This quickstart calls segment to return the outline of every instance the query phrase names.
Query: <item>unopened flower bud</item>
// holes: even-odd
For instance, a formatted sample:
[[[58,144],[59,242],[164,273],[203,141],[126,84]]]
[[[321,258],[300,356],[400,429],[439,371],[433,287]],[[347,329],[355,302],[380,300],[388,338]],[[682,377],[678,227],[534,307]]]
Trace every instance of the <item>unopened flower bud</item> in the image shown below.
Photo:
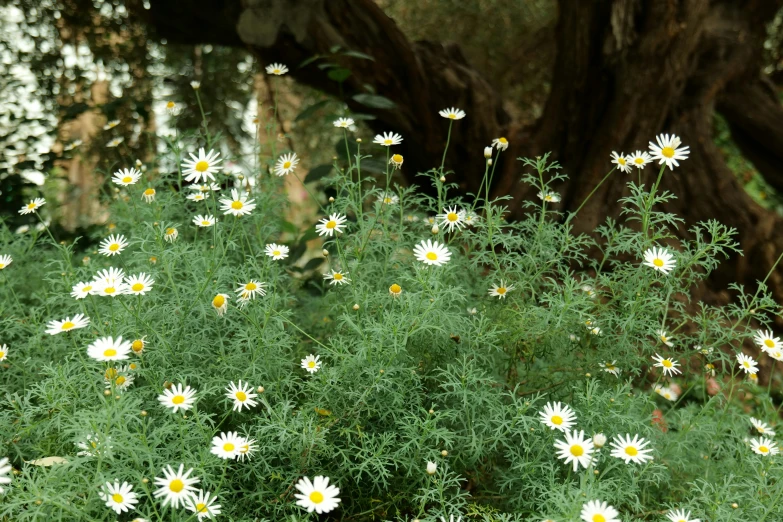
[[[323,249],[322,252],[323,257],[328,257],[329,255],[329,251],[327,249]]]
[[[441,453],[442,456],[444,457],[448,456],[448,451],[446,450],[442,450]]]
[[[431,230],[432,234],[436,234],[439,232],[439,228],[437,224],[436,224],[432,226]]]
[[[329,202],[332,203],[335,201],[334,197],[329,197]]]
[[[353,306],[353,310],[358,311],[360,309],[360,305],[358,304],[354,304]]]
[[[263,386],[258,386],[257,389],[257,393],[264,393],[265,389]]]
[[[430,475],[434,475],[436,473],[437,469],[437,464],[434,462],[428,461],[427,464],[426,468],[426,472]]]
[[[602,433],[599,433],[594,435],[593,439],[593,443],[595,447],[600,448],[604,447],[605,443],[606,445],[607,440],[606,436]]]
[[[439,179],[439,180],[441,183],[445,183],[446,179],[445,176],[441,176]]]
[[[484,157],[488,159],[492,157],[492,147],[488,147],[490,146],[484,148]]]

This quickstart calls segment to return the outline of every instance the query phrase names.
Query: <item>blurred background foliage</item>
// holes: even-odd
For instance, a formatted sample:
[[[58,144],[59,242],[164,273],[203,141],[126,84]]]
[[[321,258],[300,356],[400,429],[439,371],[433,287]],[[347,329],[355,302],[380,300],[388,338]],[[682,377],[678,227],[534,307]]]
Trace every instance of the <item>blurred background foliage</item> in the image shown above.
[[[259,61],[239,48],[174,45],[148,38],[147,28],[129,16],[122,0],[0,0],[0,217],[14,230],[28,222],[15,212],[29,192],[40,192],[59,201],[46,209],[60,234],[77,235],[105,220],[95,194],[110,190],[107,173],[140,160],[145,163],[154,160],[161,136],[181,135],[201,124],[201,112],[189,82],[198,80],[212,132],[223,136],[222,145],[238,174],[249,165],[255,143],[265,143],[261,160],[270,163],[274,153],[293,149],[303,158],[301,172],[332,161],[338,137],[331,130],[331,120],[345,110],[341,102],[289,80],[279,92],[273,93]],[[556,49],[554,35],[558,12],[555,0],[378,0],[378,4],[395,20],[410,39],[459,43],[466,57],[501,94],[507,110],[520,125],[532,125],[540,115],[546,101]],[[783,198],[769,187],[732,142],[726,124],[716,114],[715,137],[728,163],[751,195],[763,206],[783,213]],[[770,26],[765,48],[766,72],[779,87],[783,82],[783,15],[779,14]],[[290,188],[292,203],[304,202],[302,186],[294,179]],[[178,107],[172,116],[165,108],[170,100]],[[280,110],[267,111],[275,96]],[[117,137],[123,140],[116,148],[106,145]],[[120,120],[115,128],[103,129],[111,120]]]

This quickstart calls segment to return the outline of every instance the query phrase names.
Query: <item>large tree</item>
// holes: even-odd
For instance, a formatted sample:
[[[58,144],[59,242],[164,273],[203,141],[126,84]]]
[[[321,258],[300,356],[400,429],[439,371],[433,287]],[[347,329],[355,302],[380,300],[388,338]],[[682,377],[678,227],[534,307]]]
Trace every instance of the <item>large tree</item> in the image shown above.
[[[556,58],[550,96],[542,117],[531,127],[512,120],[494,88],[466,61],[457,45],[423,41],[411,42],[388,16],[371,0],[150,0],[148,10],[140,0],[130,0],[132,11],[145,19],[159,37],[182,43],[248,47],[263,63],[282,62],[292,66],[291,74],[298,81],[343,98],[357,112],[370,112],[377,118],[369,122],[374,131],[398,131],[406,137],[401,149],[411,181],[414,173],[439,165],[447,128],[436,110],[453,105],[466,110],[469,117],[455,125],[446,165],[466,192],[476,192],[483,172],[482,147],[498,136],[507,136],[512,145],[502,161],[492,187],[495,194],[513,194],[518,200],[530,196],[528,188],[519,183],[520,165],[512,158],[552,151],[570,175],[570,182],[561,188],[563,210],[573,210],[607,172],[610,151],[645,149],[649,140],[660,132],[675,132],[691,147],[691,156],[678,171],[666,175],[662,185],[680,198],[668,208],[692,223],[714,217],[737,229],[746,256],[733,259],[715,276],[721,288],[730,280],[751,285],[766,275],[783,245],[781,217],[756,205],[739,184],[711,139],[715,109],[725,117],[739,146],[773,187],[783,188],[783,108],[761,69],[766,27],[783,0],[594,0],[560,0]],[[578,220],[581,231],[592,229],[605,215],[618,216],[618,199],[626,192],[625,175],[618,173],[596,193]],[[317,54],[353,72],[340,86],[315,64],[297,67]],[[367,92],[367,88],[395,102],[395,108],[369,108],[352,97]],[[783,296],[783,279],[780,270],[769,279],[777,296]],[[332,52],[336,47],[371,55],[374,61]],[[517,216],[523,210],[519,204],[511,212]]]

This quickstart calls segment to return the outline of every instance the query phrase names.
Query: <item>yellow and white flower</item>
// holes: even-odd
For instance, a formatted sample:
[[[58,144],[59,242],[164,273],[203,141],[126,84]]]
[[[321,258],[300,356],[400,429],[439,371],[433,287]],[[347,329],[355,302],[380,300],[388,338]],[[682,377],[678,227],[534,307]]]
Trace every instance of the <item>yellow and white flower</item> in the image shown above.
[[[132,490],[134,487],[126,482],[119,483],[116,479],[113,484],[110,482],[106,482],[103,490],[100,495],[105,502],[106,506],[114,510],[118,515],[124,512],[135,509],[135,505],[139,502],[136,495]]]
[[[100,338],[93,342],[87,349],[87,355],[96,360],[104,362],[122,360],[128,359],[128,354],[131,350],[130,342],[122,340],[122,336],[115,338],[108,336],[109,337]]]
[[[446,246],[436,241],[428,240],[422,240],[419,244],[414,247],[413,252],[417,260],[428,265],[441,266],[445,264],[450,260],[451,254]]]
[[[771,330],[758,330],[754,337],[754,342],[765,352],[769,352],[774,350],[783,348],[783,344],[781,342],[779,337],[774,337]]]
[[[78,147],[83,143],[83,140],[79,139],[77,139],[68,144],[68,145],[64,146],[63,150],[65,151],[69,151],[73,150]]]
[[[77,456],[93,457],[103,454],[109,453],[114,449],[109,436],[102,440],[100,434],[95,433],[85,435],[83,440],[76,442],[75,446],[81,451],[77,452]]]
[[[155,200],[156,192],[154,188],[150,187],[149,187],[143,191],[142,195],[142,199],[147,203],[151,203]]]
[[[200,83],[199,81],[192,81],[191,80],[190,85],[192,88],[192,89],[196,90],[200,89],[201,84]]]
[[[492,145],[500,151],[504,151],[508,149],[509,144],[508,140],[504,137],[500,137],[492,141]]]
[[[452,120],[458,120],[462,119],[467,115],[464,111],[455,107],[452,107],[439,111],[439,115],[444,118]]]
[[[630,435],[626,434],[625,438],[621,436],[616,437],[611,444],[612,451],[611,456],[624,460],[626,464],[631,462],[641,464],[653,459],[650,454],[652,450],[644,448],[650,443],[642,437],[635,435],[632,440]]]
[[[186,195],[186,199],[196,202],[206,201],[210,197],[210,193],[201,192],[197,192],[199,193],[194,193]]]
[[[184,501],[185,507],[190,511],[196,514],[198,521],[202,521],[204,519],[213,519],[214,517],[222,512],[220,504],[216,504],[217,496],[205,491],[198,490],[198,493],[191,496]]]
[[[173,243],[178,237],[178,231],[176,228],[172,227],[167,227],[164,232],[163,239],[168,242]]]
[[[389,160],[389,164],[393,166],[394,169],[399,169],[403,165],[404,159],[402,155],[400,154],[393,154],[390,158]]]
[[[544,406],[544,410],[539,412],[540,421],[551,429],[555,429],[565,432],[569,430],[576,422],[576,416],[572,409],[567,405],[556,402],[553,403],[549,402]]]
[[[561,197],[558,193],[550,191],[545,192],[539,191],[537,195],[538,198],[548,203],[556,203],[561,201]]]
[[[323,275],[324,280],[330,281],[330,285],[334,285],[338,284],[340,285],[347,284],[351,282],[347,272],[331,270]]]
[[[12,256],[8,255],[0,255],[0,270],[4,269],[13,262],[13,260]]]
[[[302,477],[295,486],[300,493],[295,494],[297,501],[297,505],[306,509],[309,514],[314,511],[318,514],[327,513],[335,509],[342,500],[338,497],[340,490],[333,485],[329,485],[329,478],[322,476],[316,476],[312,483],[308,477]]]
[[[338,128],[347,128],[345,129],[352,127],[355,123],[353,119],[349,118],[339,118],[333,122],[333,125]]]
[[[391,296],[396,298],[400,296],[402,292],[402,290],[401,286],[395,283],[389,287],[389,292]]]
[[[634,166],[639,169],[644,169],[645,166],[652,161],[651,157],[648,153],[637,150],[636,152],[628,156],[628,161]]]
[[[265,69],[267,74],[280,76],[285,74],[289,71],[286,65],[279,63],[275,63],[268,65]]]
[[[654,385],[654,391],[661,396],[666,399],[672,402],[676,401],[679,397],[678,393],[673,390],[672,388],[659,385]]]
[[[601,365],[602,370],[615,376],[619,376],[621,372],[620,368],[616,367],[616,360],[609,362],[603,362]]]
[[[190,159],[183,159],[181,166],[185,181],[198,183],[202,178],[204,182],[215,180],[215,174],[223,168],[220,164],[223,160],[219,158],[221,153],[211,150],[206,154],[204,148],[199,148],[198,155],[190,154]]]
[[[376,200],[379,204],[391,206],[399,204],[399,196],[391,192],[384,192],[379,194]]]
[[[626,156],[622,153],[618,154],[617,152],[613,151],[611,154],[613,164],[617,165],[617,168],[623,172],[627,173],[631,171],[630,158]]]
[[[78,314],[72,318],[68,317],[62,321],[53,320],[47,325],[48,329],[45,332],[51,335],[55,335],[63,332],[67,332],[74,329],[79,329],[88,326],[90,322],[90,318],[85,316],[84,314]]]
[[[743,370],[748,374],[756,374],[758,371],[758,367],[757,363],[753,358],[742,353],[738,353],[736,356],[738,363]]]
[[[215,217],[211,215],[196,215],[193,219],[193,224],[199,227],[206,228],[213,226],[218,221]]]
[[[104,374],[104,383],[106,389],[113,389],[121,392],[127,390],[136,378],[130,372],[130,367],[126,365],[119,368],[108,368]]]
[[[655,247],[644,252],[644,265],[648,266],[665,274],[667,274],[676,266],[676,261],[672,255],[666,249]]]
[[[661,134],[656,137],[657,145],[649,141],[649,149],[651,154],[652,160],[657,160],[659,165],[666,164],[671,171],[675,166],[679,166],[678,160],[681,161],[687,159],[689,154],[689,147],[680,147],[682,141],[675,135]]]
[[[673,343],[671,341],[671,337],[667,336],[666,332],[664,330],[660,329],[658,330],[657,330],[656,334],[662,343],[669,347],[673,347]]]
[[[508,293],[515,288],[514,285],[507,285],[504,280],[501,279],[500,284],[494,286],[490,288],[488,292],[489,296],[496,297],[501,299],[505,299]]]
[[[235,189],[231,189],[231,199],[223,198],[219,200],[222,206],[221,209],[225,215],[231,214],[238,217],[244,215],[250,214],[255,209],[256,205],[253,199],[248,199],[248,195],[244,190],[241,194]]]
[[[179,108],[175,102],[171,100],[169,100],[166,104],[165,108],[166,112],[170,115],[175,115],[179,112]]]
[[[71,296],[76,299],[84,299],[93,292],[94,284],[93,282],[80,282],[75,285],[72,288]]]
[[[274,260],[281,260],[287,258],[289,254],[289,247],[284,245],[279,245],[275,243],[271,243],[266,245],[265,250],[265,254],[270,257]]]
[[[153,482],[159,487],[154,493],[155,498],[163,497],[163,505],[164,507],[170,503],[173,508],[178,508],[181,503],[185,504],[189,499],[195,496],[197,489],[193,486],[201,481],[199,478],[190,476],[193,471],[192,468],[184,472],[184,465],[180,464],[179,469],[175,472],[170,465],[162,470],[164,477],[156,477]]]
[[[674,360],[670,358],[664,358],[656,353],[653,359],[657,362],[654,366],[662,368],[664,375],[673,376],[682,372],[676,367],[680,364]]]
[[[137,355],[141,355],[146,347],[147,343],[146,336],[142,337],[134,340],[131,344],[131,348],[133,352]]]
[[[701,522],[701,519],[690,519],[691,514],[689,510],[686,514],[686,512],[683,508],[679,510],[672,510],[666,515],[670,522]]]
[[[775,433],[772,428],[762,421],[751,416],[750,421],[753,426],[759,434],[771,437],[775,437]]]
[[[212,440],[212,444],[211,453],[223,459],[236,459],[238,455],[238,451],[241,444],[243,442],[236,432],[227,432],[214,437]]]
[[[403,140],[400,134],[390,132],[385,133],[376,135],[373,142],[380,145],[387,147],[400,144]]]
[[[100,270],[92,284],[92,288],[91,293],[95,295],[114,297],[125,293],[124,273],[122,269],[112,267],[107,270]]]
[[[187,410],[192,408],[196,398],[196,390],[187,385],[178,384],[176,385],[172,385],[170,389],[164,389],[161,395],[158,396],[159,402],[164,406],[171,409],[176,414],[180,409]]]
[[[122,137],[116,137],[109,141],[106,145],[107,148],[115,148],[117,147],[124,142],[124,138]]]
[[[115,172],[113,176],[111,181],[116,184],[122,186],[129,186],[134,184],[138,182],[141,177],[142,173],[134,168],[129,169],[122,169]]]
[[[760,455],[765,456],[777,455],[780,451],[775,442],[771,439],[764,437],[760,437],[750,441],[752,451]]]
[[[234,411],[241,411],[243,407],[248,409],[257,405],[257,401],[253,400],[258,396],[250,385],[239,380],[237,385],[232,381],[226,389],[226,396],[234,401],[233,408]]]
[[[46,203],[45,198],[35,198],[28,203],[19,210],[19,214],[24,215],[29,214],[35,212],[42,206]]]
[[[120,254],[129,244],[124,236],[119,234],[116,235],[112,234],[101,242],[99,251],[102,255],[109,256]]]
[[[285,175],[289,174],[295,170],[299,162],[300,161],[295,153],[288,153],[290,154],[285,154],[279,157],[274,168],[274,172],[277,176],[281,177]]]
[[[219,316],[223,316],[227,310],[229,295],[225,294],[218,294],[214,296],[212,301],[212,305],[215,310]]]
[[[455,227],[459,230],[464,226],[465,210],[458,210],[456,206],[448,207],[444,209],[443,213],[436,216],[442,226],[447,227],[449,232],[452,232]]]
[[[109,130],[119,125],[120,124],[120,120],[119,119],[115,119],[109,121],[104,125],[103,130]]]
[[[321,366],[320,356],[311,354],[305,358],[301,360],[301,367],[311,374],[313,374],[319,370]]]
[[[344,224],[347,220],[346,216],[338,214],[332,214],[327,218],[322,218],[315,227],[316,231],[319,236],[333,236],[334,232],[342,233]]]
[[[125,293],[127,294],[144,295],[151,290],[154,284],[154,280],[146,273],[141,273],[137,275],[128,276],[125,281],[126,288]]]
[[[583,505],[580,516],[583,522],[620,522],[618,511],[606,502],[602,502],[598,500],[592,500]]]
[[[242,443],[240,446],[237,457],[237,460],[242,461],[246,458],[251,461],[253,453],[257,450],[255,445],[256,441],[255,439],[242,438]]]
[[[6,344],[2,344],[1,346],[0,344],[0,361],[4,361],[6,360],[8,356],[9,350],[8,346]]]
[[[235,291],[240,299],[251,300],[255,299],[256,295],[265,296],[266,292],[265,288],[267,283],[254,280],[250,280],[249,282],[240,285]]]
[[[211,182],[212,183],[196,184],[192,184],[188,186],[189,189],[198,191],[204,193],[212,191],[213,192],[222,190],[221,188],[217,183]]]
[[[557,458],[563,460],[565,464],[573,463],[573,471],[576,471],[580,465],[585,468],[589,467],[592,462],[592,455],[594,450],[594,446],[591,438],[585,438],[584,431],[565,431],[565,441],[559,440],[555,441],[554,446],[558,451]]]

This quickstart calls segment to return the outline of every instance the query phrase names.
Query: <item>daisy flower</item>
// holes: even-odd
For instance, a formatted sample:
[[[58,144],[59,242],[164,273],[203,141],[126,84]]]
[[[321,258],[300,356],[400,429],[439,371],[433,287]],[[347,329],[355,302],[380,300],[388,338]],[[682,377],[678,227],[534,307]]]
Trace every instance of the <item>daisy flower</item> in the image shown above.
[[[678,398],[678,393],[673,390],[673,389],[659,385],[655,385],[654,390],[655,392],[664,398],[672,402],[676,401]]]
[[[0,344],[0,361],[2,361],[6,360],[7,356],[8,356],[9,350],[8,346],[6,344],[2,344],[1,346]]]
[[[215,310],[219,316],[223,316],[226,312],[229,298],[229,295],[225,294],[217,294],[212,301],[212,305]]]
[[[340,128],[349,128],[355,124],[354,120],[350,118],[339,118],[333,122],[333,126]]]
[[[308,477],[302,477],[295,486],[300,493],[294,495],[297,499],[296,504],[306,509],[310,513],[314,511],[318,514],[327,513],[337,508],[337,506],[342,500],[336,496],[340,493],[339,488],[329,484],[329,478],[322,476],[316,476],[312,483]]]
[[[765,456],[775,455],[779,453],[779,449],[774,441],[768,438],[763,437],[759,437],[750,441],[752,451],[760,455]]]
[[[223,168],[219,164],[223,161],[220,158],[220,153],[212,150],[211,149],[207,155],[204,148],[199,148],[198,155],[190,154],[190,159],[184,159],[181,164],[183,176],[185,174],[184,181],[198,183],[202,178],[204,182],[215,180],[215,174]]]
[[[466,226],[472,226],[478,223],[479,222],[479,218],[474,212],[470,211],[466,211],[464,217],[464,222]]]
[[[753,374],[757,374],[758,370],[757,362],[753,358],[742,353],[738,353],[736,357],[739,365],[746,373]]]
[[[239,193],[236,189],[232,189],[231,194],[231,199],[220,198],[220,202],[222,206],[221,209],[226,215],[231,214],[238,217],[243,215],[250,214],[256,206],[253,199],[248,199],[248,195],[243,191],[241,195]]]
[[[759,434],[766,435],[771,437],[775,437],[775,433],[772,428],[762,421],[758,419],[751,417],[750,421],[753,426]]]
[[[92,433],[94,434],[87,434],[84,439],[75,443],[75,446],[82,451],[77,452],[77,456],[81,456],[92,457],[97,456],[103,453],[111,452],[114,449],[109,437],[102,441],[98,434]]]
[[[156,477],[153,482],[159,487],[154,493],[155,498],[163,497],[163,507],[171,503],[172,508],[178,508],[180,503],[184,503],[195,495],[196,489],[194,485],[201,481],[198,477],[189,477],[194,470],[191,468],[184,472],[184,465],[180,464],[179,469],[175,472],[170,465],[162,470],[164,478]]]
[[[642,464],[654,458],[650,455],[651,449],[644,449],[650,443],[636,434],[632,440],[629,434],[626,434],[625,438],[618,436],[611,444],[612,451],[611,456],[624,460],[626,464],[633,462],[638,464]]]
[[[263,297],[267,294],[265,289],[266,283],[255,280],[252,280],[245,284],[241,284],[235,291],[239,296],[239,297],[244,299],[249,300],[255,299],[257,293],[258,294]]]
[[[246,458],[251,461],[253,453],[257,450],[255,445],[256,441],[255,439],[251,439],[241,438],[241,443],[238,451],[237,460],[242,461]]]
[[[118,185],[123,186],[129,186],[134,184],[138,182],[141,177],[142,173],[134,168],[129,169],[122,169],[115,172],[112,178],[112,182]]]
[[[212,494],[198,489],[198,493],[185,499],[184,504],[187,509],[196,514],[198,520],[200,521],[205,518],[210,519],[221,513],[221,505],[215,503],[217,499],[216,495],[209,496]]]
[[[265,69],[267,74],[280,76],[285,74],[289,71],[286,65],[279,63],[275,63],[268,65]]]
[[[630,158],[621,153],[618,155],[614,150],[611,154],[613,164],[617,165],[617,168],[623,172],[627,173],[631,171]]]
[[[388,146],[396,145],[400,144],[403,140],[400,134],[390,132],[385,133],[376,135],[373,142],[380,145],[390,147]]]
[[[627,159],[630,163],[639,169],[643,169],[652,159],[650,155],[646,152],[638,151],[628,156]]]
[[[96,360],[105,362],[110,361],[123,360],[128,359],[128,354],[131,350],[130,342],[122,340],[122,336],[115,338],[108,336],[109,337],[100,338],[93,342],[87,349],[87,355]]]
[[[649,141],[649,148],[652,160],[657,160],[659,165],[666,164],[671,171],[675,166],[679,166],[678,160],[684,160],[688,158],[689,152],[689,147],[680,147],[682,141],[675,135],[661,134],[656,137],[657,145]]]
[[[196,215],[193,219],[193,224],[200,227],[205,228],[213,226],[217,221],[215,217],[211,215]]]
[[[754,341],[763,351],[768,352],[774,350],[783,348],[783,344],[781,342],[779,337],[773,337],[773,332],[769,330],[763,331],[759,329],[754,337]]]
[[[667,514],[667,518],[672,522],[701,522],[700,519],[690,519],[691,514],[689,510],[686,515],[686,512],[683,508],[679,510],[672,510]]]
[[[211,453],[223,459],[236,459],[239,447],[242,442],[236,432],[227,432],[214,437],[212,440],[212,444]]]
[[[514,289],[514,285],[506,285],[504,281],[505,280],[501,280],[499,285],[495,285],[488,290],[489,296],[496,297],[501,299],[505,299],[508,292]]]
[[[452,107],[439,111],[439,115],[444,118],[452,120],[458,120],[462,119],[467,115],[464,111],[455,107]]]
[[[169,389],[164,389],[161,395],[157,396],[159,401],[164,407],[171,408],[174,413],[177,413],[179,409],[186,410],[191,409],[195,401],[196,390],[188,386],[183,386],[181,383],[173,386]]]
[[[114,119],[116,120],[111,120],[106,123],[103,128],[103,130],[109,130],[119,125],[120,124],[120,120],[118,119]]]
[[[450,260],[451,254],[446,246],[436,241],[426,240],[422,240],[421,243],[414,247],[413,252],[417,260],[428,265],[442,266]]]
[[[507,150],[509,144],[508,140],[504,137],[500,137],[498,138],[493,140],[492,142],[492,146],[494,146],[498,150],[503,151]]]
[[[9,463],[9,459],[7,457],[3,457],[0,461],[0,493],[1,495],[4,491],[3,485],[11,484],[10,474],[11,476],[12,467]]]
[[[83,328],[89,325],[91,319],[83,314],[78,314],[72,318],[68,317],[62,321],[54,320],[48,323],[46,333],[54,335],[76,329]]]
[[[146,340],[146,336],[134,340],[131,344],[131,349],[135,354],[140,355],[144,350],[147,344]]]
[[[289,253],[289,247],[283,245],[279,245],[275,243],[271,243],[266,245],[265,250],[266,255],[270,257],[274,260],[281,260],[287,258]]]
[[[610,362],[603,362],[601,365],[603,371],[611,374],[618,377],[621,371],[616,365],[616,360],[614,360]]]
[[[147,203],[151,203],[155,200],[156,192],[154,188],[150,187],[149,186],[142,194],[142,199]]]
[[[676,261],[672,255],[665,249],[661,248],[652,248],[644,252],[644,265],[648,266],[665,274],[667,274],[676,266]]]
[[[178,112],[178,108],[176,103],[175,102],[170,100],[166,104],[165,109],[169,115],[174,115]]]
[[[201,192],[220,191],[221,187],[216,183],[212,182],[213,183],[197,184],[192,184],[188,186],[189,189],[199,191]]]
[[[783,349],[775,349],[765,352],[772,358],[778,361],[783,361]]]
[[[559,451],[557,458],[565,461],[564,464],[573,463],[573,471],[577,471],[579,465],[586,468],[590,466],[594,449],[594,445],[591,438],[585,439],[584,431],[565,431],[566,441],[557,440],[554,444],[555,448]]]
[[[331,237],[334,232],[343,233],[343,225],[347,220],[346,216],[338,214],[331,214],[328,219],[323,217],[315,227],[316,231],[320,237],[321,236],[327,235]]]
[[[404,159],[402,155],[400,154],[395,154],[391,156],[389,160],[389,164],[393,166],[394,169],[399,169],[403,165]]]
[[[301,360],[301,367],[311,374],[313,374],[319,370],[321,366],[320,356],[311,354],[305,358]]]
[[[191,80],[190,85],[192,88],[192,89],[197,90],[199,89],[201,85],[199,81],[192,81]]]
[[[89,285],[92,285],[90,292],[96,295],[107,296],[113,297],[124,293],[126,289],[124,281],[124,273],[122,269],[112,268],[100,271],[93,282],[82,288],[83,292]]]
[[[294,171],[300,161],[295,153],[291,153],[280,156],[277,161],[275,166],[274,173],[278,176],[283,176],[288,174]]]
[[[115,148],[117,147],[124,142],[124,138],[122,137],[116,137],[108,142],[106,145],[107,148]]]
[[[64,147],[63,151],[70,151],[81,145],[83,142],[83,140],[78,139],[73,141]]]
[[[105,501],[106,506],[114,510],[118,515],[129,510],[133,510],[138,502],[136,494],[132,492],[133,486],[124,481],[120,486],[120,482],[115,480],[113,484],[109,482],[105,482],[104,490],[100,496]]]
[[[125,281],[126,288],[125,293],[127,294],[144,295],[151,290],[154,284],[154,280],[150,276],[145,273],[139,273],[141,274],[129,276]]]
[[[682,372],[677,368],[678,364],[677,362],[670,358],[664,358],[656,353],[653,359],[657,362],[654,366],[662,368],[664,375],[673,376]]]
[[[545,192],[539,191],[537,197],[543,201],[550,203],[556,203],[561,201],[561,198],[559,194],[554,192],[549,191]]]
[[[4,269],[5,268],[13,262],[13,258],[9,255],[4,255],[0,256],[0,270]]]
[[[347,277],[349,272],[337,271],[331,270],[330,272],[323,274],[324,279],[330,281],[330,285],[334,285],[338,284],[341,285],[345,284],[350,283],[350,279]]]
[[[19,210],[19,214],[24,215],[29,214],[35,212],[42,206],[46,203],[45,198],[35,198],[28,203]]]
[[[606,502],[602,502],[598,500],[592,500],[583,505],[580,516],[583,522],[620,522],[618,511]]]
[[[200,192],[198,193],[190,194],[186,196],[186,199],[196,202],[204,201],[209,198],[209,193],[204,193]]]
[[[178,235],[178,231],[176,228],[172,227],[167,227],[164,232],[163,239],[168,242],[172,243],[177,239]]]
[[[539,420],[551,429],[556,429],[564,432],[570,429],[571,426],[575,424],[576,420],[575,414],[569,406],[558,402],[553,403],[549,402],[544,406],[544,410],[539,413],[540,418]]]
[[[455,227],[459,230],[464,224],[465,210],[458,210],[456,206],[448,208],[445,208],[442,214],[437,215],[436,219],[440,220],[440,225],[447,227],[449,232],[452,232]]]
[[[236,386],[232,380],[226,390],[226,396],[234,401],[233,410],[236,411],[241,411],[243,407],[248,409],[257,405],[257,401],[253,400],[257,397],[257,394],[253,392],[253,388],[248,383],[244,383],[240,380]]]
[[[120,391],[125,391],[133,382],[135,378],[132,374],[129,373],[129,366],[123,366],[118,369],[110,368],[104,373],[104,383],[106,389],[113,389]]]
[[[665,331],[661,329],[659,329],[656,333],[662,343],[669,347],[673,347],[673,344],[670,337],[667,337],[667,335]]]
[[[100,253],[106,256],[112,256],[121,253],[128,245],[126,238],[122,235],[116,235],[112,234],[101,242],[99,252]]]
[[[392,284],[389,288],[389,293],[394,297],[398,297],[402,294],[402,290],[401,286],[395,283],[396,284]]]
[[[391,192],[385,192],[380,194],[379,194],[376,200],[379,203],[383,205],[395,205],[399,203],[399,196]]]

